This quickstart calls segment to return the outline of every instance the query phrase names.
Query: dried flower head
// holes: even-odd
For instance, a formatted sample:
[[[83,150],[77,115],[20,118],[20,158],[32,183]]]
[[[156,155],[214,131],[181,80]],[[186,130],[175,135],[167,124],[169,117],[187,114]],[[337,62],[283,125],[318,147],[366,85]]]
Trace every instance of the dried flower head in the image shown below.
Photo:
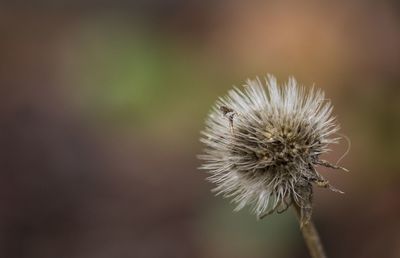
[[[200,168],[207,170],[211,175],[208,179],[218,186],[213,190],[225,197],[232,197],[237,206],[235,210],[239,210],[248,205],[252,206],[254,212],[260,219],[274,212],[283,212],[293,203],[299,206],[301,210],[301,223],[307,223],[311,217],[313,184],[339,192],[328,183],[317,171],[315,167],[319,165],[336,169],[342,168],[320,159],[321,154],[329,151],[328,144],[337,143],[339,139],[331,136],[340,129],[335,120],[331,115],[332,109],[331,103],[325,99],[323,91],[311,89],[307,91],[292,78],[283,87],[279,87],[275,77],[269,75],[266,79],[266,90],[260,80],[248,80],[243,91],[235,87],[227,96],[218,100],[208,117],[201,141],[206,145],[203,155],[198,156],[205,162]]]

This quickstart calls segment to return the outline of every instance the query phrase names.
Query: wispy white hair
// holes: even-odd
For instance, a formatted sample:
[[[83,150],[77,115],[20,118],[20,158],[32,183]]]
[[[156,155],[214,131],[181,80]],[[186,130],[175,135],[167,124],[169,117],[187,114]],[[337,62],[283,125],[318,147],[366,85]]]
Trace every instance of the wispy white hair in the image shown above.
[[[206,146],[204,154],[199,156],[205,163],[200,167],[210,173],[209,180],[216,184],[214,191],[218,194],[231,198],[237,205],[235,210],[239,210],[248,205],[252,207],[252,211],[260,218],[276,211],[283,212],[293,203],[301,207],[302,222],[307,222],[311,216],[312,196],[312,183],[337,191],[315,169],[316,164],[334,168],[341,168],[319,158],[321,154],[329,151],[328,145],[339,141],[332,135],[340,129],[332,115],[331,102],[325,99],[323,91],[312,88],[308,90],[298,84],[294,78],[290,78],[286,84],[279,86],[274,76],[268,74],[263,85],[260,79],[252,80],[247,80],[243,90],[236,87],[228,92],[227,96],[218,99],[208,116],[201,140]]]

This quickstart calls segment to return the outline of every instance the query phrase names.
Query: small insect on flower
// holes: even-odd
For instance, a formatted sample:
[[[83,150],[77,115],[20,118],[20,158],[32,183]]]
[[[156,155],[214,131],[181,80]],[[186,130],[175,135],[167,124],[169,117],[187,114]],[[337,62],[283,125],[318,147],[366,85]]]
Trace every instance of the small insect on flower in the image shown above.
[[[324,166],[329,168],[347,170],[320,159],[321,154],[328,152],[328,144],[337,143],[340,138],[332,136],[340,129],[332,115],[332,104],[325,99],[322,91],[313,89],[307,90],[301,86],[292,77],[282,88],[278,85],[275,77],[269,75],[265,80],[265,87],[260,80],[247,80],[244,90],[236,88],[230,91],[227,96],[218,100],[208,117],[201,141],[205,144],[204,154],[199,156],[205,163],[200,167],[210,173],[209,180],[216,184],[215,192],[229,198],[238,205],[235,210],[239,210],[247,205],[252,206],[252,210],[260,219],[274,212],[281,213],[294,203],[301,209],[301,224],[307,223],[310,219],[312,212],[312,203],[313,185],[325,188],[341,193],[322,177],[316,169],[317,166]]]
[[[220,106],[219,108],[225,117],[226,116],[229,120],[229,122],[231,133],[233,133],[233,121],[234,117],[236,114],[234,110],[228,107],[224,106]]]

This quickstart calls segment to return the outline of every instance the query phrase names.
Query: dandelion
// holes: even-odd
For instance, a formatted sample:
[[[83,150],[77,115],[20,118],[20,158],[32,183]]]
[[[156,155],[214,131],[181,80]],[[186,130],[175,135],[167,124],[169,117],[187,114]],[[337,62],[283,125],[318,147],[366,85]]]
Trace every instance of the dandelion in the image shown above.
[[[232,198],[232,202],[237,204],[235,210],[239,210],[248,205],[260,219],[275,212],[279,213],[283,212],[293,205],[298,208],[301,227],[309,223],[312,212],[312,205],[313,185],[326,188],[336,192],[343,193],[331,185],[317,170],[319,165],[335,169],[345,169],[321,159],[321,154],[328,152],[330,144],[338,143],[340,137],[333,137],[339,129],[336,119],[332,116],[332,105],[324,96],[323,91],[313,89],[307,90],[298,84],[294,78],[290,78],[286,84],[281,87],[278,85],[275,77],[268,75],[265,79],[265,86],[259,79],[253,80],[247,80],[243,91],[235,87],[230,91],[226,97],[219,98],[208,117],[201,141],[205,144],[204,154],[199,156],[205,163],[200,167],[210,173],[209,180],[216,185],[214,192],[228,198]]]

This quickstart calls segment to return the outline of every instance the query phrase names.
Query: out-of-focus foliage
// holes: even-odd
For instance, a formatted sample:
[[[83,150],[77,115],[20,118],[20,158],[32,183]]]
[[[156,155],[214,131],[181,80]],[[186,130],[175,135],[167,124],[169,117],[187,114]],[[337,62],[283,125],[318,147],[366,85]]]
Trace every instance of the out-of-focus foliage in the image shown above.
[[[308,257],[295,220],[290,212],[258,221],[247,211],[232,213],[233,206],[210,193],[211,185],[204,180],[207,175],[197,170],[199,163],[196,159],[202,148],[198,140],[207,113],[213,102],[234,84],[240,86],[246,78],[273,73],[283,82],[291,74],[308,87],[314,83],[325,91],[335,107],[334,111],[342,126],[342,132],[352,140],[350,154],[343,159],[342,165],[351,169],[349,174],[321,169],[321,173],[346,192],[344,196],[316,189],[314,215],[329,255],[333,257],[399,257],[400,226],[399,175],[400,85],[400,16],[398,4],[393,1],[365,2],[360,1],[310,2],[266,2],[260,3],[209,1],[202,2],[178,1],[135,1],[129,4],[118,1],[96,6],[90,1],[73,2],[71,8],[63,1],[48,3],[43,1],[35,6],[3,5],[0,9],[0,26],[2,30],[0,69],[0,193],[0,257],[299,257]],[[344,140],[326,159],[335,162],[348,147]]]

